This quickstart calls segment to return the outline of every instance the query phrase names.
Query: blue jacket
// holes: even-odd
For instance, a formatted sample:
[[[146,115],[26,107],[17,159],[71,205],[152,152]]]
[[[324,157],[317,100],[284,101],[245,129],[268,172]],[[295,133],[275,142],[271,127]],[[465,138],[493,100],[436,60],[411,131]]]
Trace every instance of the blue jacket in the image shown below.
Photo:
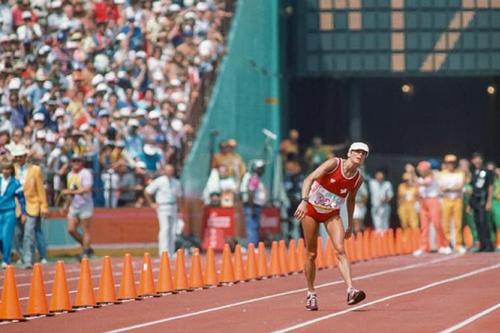
[[[23,215],[27,214],[26,213],[26,208],[25,199],[22,186],[18,180],[11,176],[8,181],[9,181],[8,185],[4,194],[0,196],[0,211],[12,210],[16,210],[16,202],[15,198],[17,197],[19,204],[20,204]],[[0,187],[5,178],[0,177]]]

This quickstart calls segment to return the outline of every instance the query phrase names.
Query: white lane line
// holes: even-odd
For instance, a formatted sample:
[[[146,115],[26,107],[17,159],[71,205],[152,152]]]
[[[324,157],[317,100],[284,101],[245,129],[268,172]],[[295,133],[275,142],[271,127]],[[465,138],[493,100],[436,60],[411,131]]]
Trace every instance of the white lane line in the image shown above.
[[[184,318],[192,317],[208,313],[257,302],[263,301],[274,298],[289,295],[306,291],[308,288],[301,288],[257,298],[250,299],[217,307],[210,308],[198,311],[161,319],[157,320],[129,326],[105,332],[106,333],[118,333],[155,325]],[[367,279],[391,273],[403,271],[419,267],[433,264],[453,259],[459,257],[458,254],[446,257],[437,259],[421,263],[404,266],[392,269],[385,270],[357,277],[353,279],[354,281]],[[343,279],[327,283],[316,286],[316,288],[321,288],[344,283]]]
[[[463,274],[431,283],[418,288],[413,289],[384,297],[371,302],[370,302],[328,315],[321,317],[292,326],[271,332],[274,333],[283,333],[288,332],[309,326],[324,320],[343,315],[359,309],[363,308],[392,299],[411,294],[417,293],[434,287],[452,282],[495,269],[500,268],[500,263],[495,265],[489,266],[479,269]]]
[[[451,333],[456,331],[468,325],[474,321],[500,308],[500,303],[497,303],[497,304],[489,308],[488,308],[481,312],[476,314],[457,324],[453,326],[441,331],[440,333]]]

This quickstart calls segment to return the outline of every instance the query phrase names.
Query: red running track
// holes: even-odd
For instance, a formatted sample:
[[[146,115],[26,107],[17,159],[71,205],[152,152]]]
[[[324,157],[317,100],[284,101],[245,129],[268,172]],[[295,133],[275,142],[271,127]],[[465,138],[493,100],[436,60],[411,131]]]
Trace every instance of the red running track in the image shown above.
[[[345,302],[345,287],[337,270],[323,270],[318,272],[317,281],[320,311],[314,312],[304,311],[305,283],[303,275],[297,275],[206,290],[166,296],[59,315],[49,318],[36,318],[27,322],[0,324],[1,332],[118,332],[222,332],[230,330],[236,332],[287,332],[291,331],[338,332],[386,332],[390,330],[398,332],[438,332],[455,327],[466,332],[497,332],[500,319],[500,254],[469,254],[464,256],[448,256],[430,255],[419,258],[403,256],[374,260],[353,265],[353,274],[356,286],[365,290],[368,296],[364,302],[349,308]]]

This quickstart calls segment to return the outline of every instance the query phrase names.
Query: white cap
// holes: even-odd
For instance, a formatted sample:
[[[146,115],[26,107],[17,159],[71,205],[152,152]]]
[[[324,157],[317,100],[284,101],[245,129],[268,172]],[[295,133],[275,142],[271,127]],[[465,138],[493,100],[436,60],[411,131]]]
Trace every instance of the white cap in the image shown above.
[[[181,10],[181,7],[177,4],[172,4],[168,7],[168,11],[171,12],[177,12]]]
[[[36,132],[36,139],[45,139],[46,137],[46,132],[44,130],[40,130]]]
[[[11,90],[19,90],[21,87],[22,83],[20,78],[19,78],[16,77],[11,79],[8,85],[8,89]]]
[[[42,123],[45,119],[45,115],[43,113],[39,112],[38,112],[33,115],[33,120],[36,121],[42,121]]]
[[[43,88],[46,90],[51,90],[53,88],[53,84],[52,81],[45,81],[43,84]]]
[[[153,155],[157,153],[157,148],[150,144],[145,144],[143,148],[145,154],[148,155]]]
[[[65,110],[62,108],[58,108],[55,110],[54,117],[56,118],[65,116]]]
[[[90,127],[88,123],[84,123],[79,127],[79,131],[84,132],[90,129]]]
[[[22,19],[24,19],[31,18],[32,16],[31,12],[29,11],[24,11],[22,14]]]
[[[136,119],[132,118],[130,119],[129,119],[127,124],[128,124],[129,127],[136,126],[134,127],[139,127],[140,125],[139,121]]]
[[[127,117],[127,118],[131,116],[131,109],[129,107],[125,107],[120,109],[120,113],[121,117]]]
[[[179,132],[182,128],[183,126],[183,122],[179,119],[175,118],[173,119],[172,120],[170,126],[174,131]]]
[[[62,6],[62,2],[59,0],[54,0],[53,2],[52,0],[51,7],[52,8],[58,8]]]
[[[196,5],[196,9],[199,11],[204,11],[208,10],[209,7],[208,6],[205,2],[200,2]]]
[[[368,156],[369,152],[369,148],[367,144],[362,142],[355,142],[353,143],[352,143],[349,149],[349,153],[350,152],[353,150],[361,150],[366,152]]]
[[[140,50],[141,51],[136,52],[136,57],[139,58],[146,58],[146,53],[144,51]]]
[[[125,39],[126,39],[127,35],[124,33],[120,33],[116,36],[116,40],[121,41]]]
[[[181,112],[185,112],[187,109],[187,107],[185,103],[181,103],[177,104],[177,110]]]
[[[105,83],[101,83],[97,85],[96,92],[107,92],[108,88],[108,85]]]
[[[13,149],[11,151],[11,155],[15,157],[18,156],[23,156],[28,154],[28,151],[24,145],[15,145]]]
[[[161,113],[157,110],[152,110],[154,111],[150,111],[148,115],[148,119],[159,119],[161,115]]]
[[[54,143],[57,141],[57,137],[56,134],[52,132],[48,132],[46,135],[46,141],[50,143]]]
[[[135,117],[141,117],[146,116],[147,112],[145,109],[138,108],[140,109],[137,109],[133,115]]]
[[[160,81],[162,81],[164,78],[163,74],[161,73],[163,72],[156,70],[158,71],[154,71],[152,75],[153,80]]]
[[[104,81],[104,77],[100,74],[96,74],[98,75],[95,75],[91,81],[91,84],[94,86],[96,86]]]
[[[112,82],[117,80],[116,74],[112,71],[110,72],[108,72],[105,76],[105,80],[108,82]]]

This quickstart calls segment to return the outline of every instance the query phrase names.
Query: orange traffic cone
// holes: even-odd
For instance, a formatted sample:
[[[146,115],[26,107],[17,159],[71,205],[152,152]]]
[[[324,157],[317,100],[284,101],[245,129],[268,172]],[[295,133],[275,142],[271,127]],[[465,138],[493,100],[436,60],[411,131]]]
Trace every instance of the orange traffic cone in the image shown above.
[[[267,262],[265,246],[263,242],[259,242],[258,247],[258,258],[257,262],[258,266],[257,265],[258,278],[260,279],[264,279],[269,277]]]
[[[364,260],[363,243],[363,237],[361,232],[358,232],[355,237],[354,241],[354,245],[356,256],[356,261],[362,261]],[[351,236],[354,237],[354,236],[355,235]]]
[[[370,234],[370,230],[366,229],[368,230],[363,231],[363,235],[362,239],[363,243],[363,259],[365,260],[369,260],[372,258],[371,249],[371,245],[370,247],[371,241]]]
[[[168,251],[163,251],[161,255],[160,262],[160,267],[158,279],[157,284],[157,293],[162,294],[173,293],[175,292],[174,288],[170,266],[169,255]]]
[[[304,269],[305,265],[306,255],[304,239],[302,238],[301,237],[298,241],[297,246],[297,258],[298,262],[299,272],[302,272]]]
[[[176,268],[174,278],[174,286],[175,290],[180,291],[184,291],[189,289],[187,275],[186,277],[185,264],[185,254],[184,249],[178,249],[176,253]]]
[[[213,248],[209,248],[207,252],[206,258],[205,275],[205,283],[206,287],[215,287],[219,285],[219,283],[216,270],[215,260],[215,256]]]
[[[230,248],[228,244],[224,244],[223,253],[222,266],[220,274],[220,282],[224,285],[229,285],[235,282],[234,270],[232,260],[231,252]]]
[[[419,248],[420,234],[420,229],[418,228],[412,228],[412,249],[411,253]]]
[[[335,252],[332,241],[329,238],[326,243],[325,258],[326,267],[331,268],[335,267],[337,263],[337,260]]]
[[[243,265],[243,261],[241,251],[241,247],[238,243],[235,248],[234,257],[234,266],[235,282],[241,282],[248,281],[246,277],[246,273]]]
[[[474,244],[472,233],[468,225],[466,225],[463,230],[463,235],[464,243],[467,248],[472,248]],[[498,233],[497,231],[497,233],[497,244],[499,240]]]
[[[497,230],[496,235],[496,243],[497,249],[500,249],[500,230]]]
[[[114,279],[112,271],[112,265],[111,260],[109,256],[105,256],[103,259],[101,274],[99,282],[99,289],[97,294],[96,303],[99,304],[104,304],[119,303],[116,297],[116,293]]]
[[[288,265],[288,262],[286,254],[286,246],[284,240],[280,240],[278,244],[278,250],[280,266],[281,271],[281,275],[287,275],[290,273]]]
[[[325,268],[324,252],[323,247],[322,237],[318,237],[317,240],[317,254],[315,262],[316,266],[317,269],[321,269]]]
[[[15,276],[14,269],[12,265],[8,265],[5,271],[4,277],[4,281],[2,295],[2,302],[0,306],[0,320],[10,320],[23,321],[25,320],[21,312],[21,309],[18,297],[17,285],[15,280]]]
[[[143,257],[143,263],[140,278],[140,282],[138,296],[140,297],[157,296],[154,283],[154,278],[152,268],[151,258],[150,253],[146,252]]]
[[[389,228],[387,232],[388,253],[388,255],[393,256],[395,255],[394,236],[394,230],[391,228]]]
[[[56,266],[56,271],[52,291],[52,293],[49,310],[51,312],[56,312],[71,311],[72,309],[70,301],[66,278],[65,270],[63,261],[57,261]]]
[[[124,261],[119,291],[118,298],[120,300],[138,299],[137,293],[134,274],[131,255],[127,253],[124,257]]]
[[[353,262],[354,258],[354,249],[353,238],[352,236],[347,239],[344,240],[344,248],[346,253],[347,259],[350,261],[348,262]]]
[[[292,274],[296,274],[299,270],[299,268],[297,258],[296,244],[294,239],[293,239],[289,241],[288,252],[288,264],[289,272]]]
[[[90,307],[96,307],[93,285],[92,284],[92,279],[89,265],[88,258],[83,258],[80,265],[80,273],[76,296],[73,308]]]
[[[372,258],[378,258],[379,256],[377,244],[377,232],[376,230],[372,230],[370,233],[370,250]]]
[[[189,285],[191,291],[192,290],[203,289],[204,285],[203,276],[200,257],[199,249],[195,248],[197,249],[194,249],[193,254],[191,258],[191,265]]]
[[[411,237],[411,233],[412,233],[410,228],[408,228],[403,230],[403,250],[405,254],[407,254],[411,252],[411,247],[412,247],[411,243],[412,243]]]
[[[40,263],[34,263],[33,270],[30,288],[30,293],[26,316],[31,316],[48,315],[49,313],[48,305],[46,299],[45,287],[44,286],[42,269]]]
[[[247,251],[247,255],[246,276],[248,280],[255,280],[258,278],[258,274],[257,263],[255,256],[255,248],[253,243],[249,243],[248,246]]]
[[[271,252],[270,273],[271,276],[275,277],[281,275],[281,267],[280,267],[278,242],[276,241],[272,241]]]
[[[401,255],[404,253],[403,248],[403,233],[401,228],[397,228],[396,230],[395,241],[395,251],[397,255]]]

